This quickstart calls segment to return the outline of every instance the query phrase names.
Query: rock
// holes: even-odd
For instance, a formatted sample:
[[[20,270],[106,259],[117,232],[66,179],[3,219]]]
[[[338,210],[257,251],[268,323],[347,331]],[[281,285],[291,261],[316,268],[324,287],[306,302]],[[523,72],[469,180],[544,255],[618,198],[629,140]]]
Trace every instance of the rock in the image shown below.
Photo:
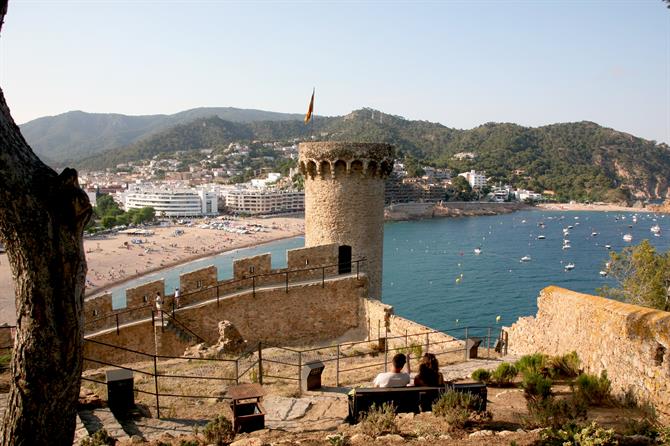
[[[260,439],[258,438],[246,438],[238,440],[230,444],[230,446],[264,446],[265,443]]]
[[[200,343],[186,349],[183,356],[188,357],[202,358],[206,356],[207,348],[204,343]]]
[[[372,443],[373,441],[372,437],[369,436],[365,434],[359,433],[353,435],[350,439],[351,444],[366,445]]]
[[[516,432],[514,432],[507,430],[502,430],[504,431],[497,432],[496,435],[503,437],[511,435],[512,435]]]
[[[443,434],[438,437],[441,440],[450,440],[452,439],[451,435],[447,434]]]
[[[217,349],[217,353],[230,354],[241,354],[247,347],[247,343],[243,338],[232,322],[226,320],[219,322],[218,327],[219,335],[219,339],[217,343],[214,347]]]
[[[401,413],[396,416],[399,419],[405,419],[410,420],[414,419],[415,415],[414,413],[409,412],[407,413]]]
[[[470,438],[483,437],[493,436],[494,434],[492,430],[482,430],[480,431],[476,431],[470,434],[469,435]]]
[[[401,443],[405,441],[403,437],[397,434],[390,434],[386,435],[380,436],[376,438],[377,441],[394,442],[396,442]]]
[[[131,438],[131,443],[134,444],[139,444],[146,443],[146,440],[142,437],[139,435],[133,435]]]
[[[78,403],[80,409],[87,409],[89,410],[102,407],[103,403],[99,396],[90,390],[85,388],[81,388],[79,396]]]

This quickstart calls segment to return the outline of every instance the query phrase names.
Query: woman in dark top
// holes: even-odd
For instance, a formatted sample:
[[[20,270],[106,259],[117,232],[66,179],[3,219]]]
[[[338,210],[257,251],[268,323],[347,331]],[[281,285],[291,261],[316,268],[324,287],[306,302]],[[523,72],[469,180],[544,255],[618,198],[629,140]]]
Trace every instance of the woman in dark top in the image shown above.
[[[419,370],[414,379],[414,386],[424,386],[435,387],[444,385],[443,375],[439,371],[439,364],[435,355],[431,353],[425,353],[423,356],[419,365]]]

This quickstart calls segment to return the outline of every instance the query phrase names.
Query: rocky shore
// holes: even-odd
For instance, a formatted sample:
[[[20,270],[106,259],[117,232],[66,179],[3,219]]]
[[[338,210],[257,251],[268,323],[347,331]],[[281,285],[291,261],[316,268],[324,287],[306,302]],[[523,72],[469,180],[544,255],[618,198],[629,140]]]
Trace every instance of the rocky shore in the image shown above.
[[[447,202],[442,204],[434,203],[402,203],[390,205],[385,208],[385,220],[390,221],[416,220],[421,219],[447,217],[460,217],[490,215],[505,214],[531,207],[523,203],[514,202],[504,203],[482,202]]]

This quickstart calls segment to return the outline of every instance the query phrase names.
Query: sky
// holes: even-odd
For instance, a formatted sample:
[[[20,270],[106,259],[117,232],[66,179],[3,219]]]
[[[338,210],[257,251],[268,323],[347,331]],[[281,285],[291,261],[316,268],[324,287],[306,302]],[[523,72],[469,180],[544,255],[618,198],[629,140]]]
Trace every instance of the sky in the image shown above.
[[[487,122],[511,122],[531,126],[587,120],[653,140],[670,143],[670,11],[661,0],[391,1],[177,1],[109,0],[49,1],[11,0],[0,39],[0,83],[16,123],[75,110],[106,113],[141,114],[173,113],[200,106],[227,106],[304,114],[313,86],[316,90],[315,109],[316,115],[342,115],[359,108],[370,107],[410,119],[428,120],[457,128],[471,128]]]

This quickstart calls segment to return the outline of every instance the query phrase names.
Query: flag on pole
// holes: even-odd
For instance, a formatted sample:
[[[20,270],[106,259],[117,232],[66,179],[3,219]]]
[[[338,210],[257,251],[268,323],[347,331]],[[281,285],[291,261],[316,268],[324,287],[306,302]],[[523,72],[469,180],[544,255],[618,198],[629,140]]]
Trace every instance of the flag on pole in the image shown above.
[[[311,120],[313,111],[314,103],[314,97],[315,89],[313,89],[313,91],[309,105],[308,110],[304,119],[305,124],[306,124]]]

